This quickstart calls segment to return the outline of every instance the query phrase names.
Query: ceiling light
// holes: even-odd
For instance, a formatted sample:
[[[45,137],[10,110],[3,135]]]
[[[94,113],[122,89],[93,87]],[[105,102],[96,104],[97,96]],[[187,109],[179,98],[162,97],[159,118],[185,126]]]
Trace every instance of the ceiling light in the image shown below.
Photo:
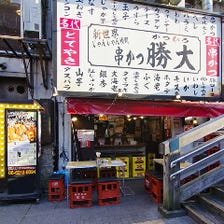
[[[122,92],[118,92],[118,96],[121,97],[122,97],[123,93]]]
[[[175,96],[176,100],[180,100],[181,98],[180,94],[177,92],[176,92]]]
[[[72,117],[72,122],[75,122],[79,119],[77,117]]]
[[[196,118],[193,119],[193,124],[196,125],[198,124],[198,122]]]

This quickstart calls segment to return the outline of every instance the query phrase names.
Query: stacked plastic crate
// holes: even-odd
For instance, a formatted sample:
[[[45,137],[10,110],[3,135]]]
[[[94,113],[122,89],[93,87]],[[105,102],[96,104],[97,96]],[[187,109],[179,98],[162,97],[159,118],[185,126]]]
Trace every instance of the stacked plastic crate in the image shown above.
[[[61,201],[65,199],[65,188],[64,175],[62,174],[52,174],[48,179],[48,199],[50,202],[57,201]]]
[[[162,176],[152,172],[146,171],[145,173],[144,186],[145,192],[149,194],[156,203],[162,203],[163,201],[163,183]]]
[[[88,207],[92,206],[92,180],[78,180],[71,182],[69,185],[69,194],[70,208]]]
[[[96,190],[97,182],[97,169],[95,168],[88,168],[84,169],[81,169],[78,178],[73,178],[76,179],[84,180],[86,179],[90,180],[91,178],[92,182],[92,189],[95,190]]]
[[[120,181],[115,178],[100,178],[98,181],[97,187],[98,203],[101,206],[115,204],[119,204],[120,202]]]
[[[156,157],[156,154],[154,153],[148,153],[147,158],[147,169],[150,170],[154,170],[154,163],[153,159],[157,158]]]
[[[207,155],[209,156],[216,152],[220,150],[220,146],[215,146],[213,147],[207,151]],[[219,166],[220,165],[220,161],[218,161],[208,166],[207,169],[208,171],[213,169]],[[219,135],[217,134],[211,134],[204,137],[205,142],[206,141],[208,141],[212,139],[213,138],[217,137]]]
[[[152,192],[151,194],[154,201],[154,202],[158,203],[162,203],[163,201],[163,183],[162,179],[157,178],[153,176],[150,177]]]
[[[101,168],[99,172],[100,172],[99,176],[100,178],[107,177],[116,177],[116,168],[114,167],[104,167],[106,168]],[[101,158],[102,160],[111,161],[111,158],[109,157],[104,157],[106,158]]]
[[[151,189],[152,187],[151,186],[150,175],[148,171],[145,172],[144,185],[144,189],[146,193],[151,194],[152,193]]]
[[[207,154],[208,156],[211,155],[216,152],[220,150],[220,147],[216,146],[218,147],[213,147],[212,149],[208,150]],[[207,167],[208,169],[208,171],[213,169],[219,166],[220,166],[220,161],[218,161],[212,164]]]
[[[146,160],[145,156],[133,156],[132,159],[132,176],[135,177],[144,177],[145,174]]]
[[[119,178],[129,178],[129,157],[116,157],[116,160],[120,160],[124,162],[125,163],[125,167],[116,167],[116,177]]]

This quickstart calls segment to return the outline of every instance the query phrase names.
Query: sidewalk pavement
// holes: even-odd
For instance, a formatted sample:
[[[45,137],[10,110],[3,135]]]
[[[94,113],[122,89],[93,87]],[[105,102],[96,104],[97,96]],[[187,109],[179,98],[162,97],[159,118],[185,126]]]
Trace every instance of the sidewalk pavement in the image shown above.
[[[166,219],[158,212],[158,204],[156,204],[144,190],[143,179],[139,179],[137,180],[126,180],[125,184],[130,187],[134,191],[134,195],[121,196],[121,200],[120,204],[101,206],[98,205],[96,195],[93,198],[93,204],[91,207],[81,208],[69,208],[69,203],[66,199],[60,202],[49,202],[48,199],[47,194],[43,194],[39,202],[39,203],[28,201],[9,203],[0,203],[0,224],[180,224],[196,224],[191,218],[187,216]]]

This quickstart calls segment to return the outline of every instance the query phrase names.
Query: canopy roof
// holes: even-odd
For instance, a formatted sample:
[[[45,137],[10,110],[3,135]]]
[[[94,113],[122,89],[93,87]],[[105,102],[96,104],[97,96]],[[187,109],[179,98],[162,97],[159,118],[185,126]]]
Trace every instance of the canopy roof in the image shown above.
[[[224,103],[218,102],[201,102],[181,101],[163,102],[132,100],[108,99],[79,98],[67,98],[67,114],[103,114],[120,115],[153,116],[160,116],[183,117],[191,116],[206,117],[216,117],[220,115],[224,114]]]

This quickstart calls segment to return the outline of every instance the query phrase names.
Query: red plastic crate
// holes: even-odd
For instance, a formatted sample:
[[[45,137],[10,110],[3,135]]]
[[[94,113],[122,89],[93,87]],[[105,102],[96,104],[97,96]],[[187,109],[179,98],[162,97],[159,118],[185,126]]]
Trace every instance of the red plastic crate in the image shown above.
[[[154,193],[152,193],[152,198],[154,202],[159,203],[163,203],[163,195],[158,195]]]
[[[152,193],[156,194],[157,195],[162,195],[163,193],[163,182],[155,178],[151,178],[150,180],[151,180]]]
[[[208,141],[212,139],[213,138],[217,137],[219,135],[217,134],[213,134],[215,133],[211,134],[210,134],[204,137],[204,141]]]
[[[64,180],[64,176],[62,175],[52,175],[48,180],[48,199],[50,202],[57,201],[61,201],[65,199],[65,191]]]
[[[98,199],[98,203],[100,206],[104,206],[114,204],[119,204],[120,202],[120,197],[114,197],[112,198]]]
[[[97,170],[95,169],[82,169],[80,172],[80,179],[93,178],[91,179],[97,178]]]
[[[216,152],[220,150],[220,147],[216,147],[218,146],[214,147],[207,151],[207,155],[211,155]],[[207,169],[208,171],[213,169],[219,166],[220,165],[220,161],[218,161],[208,166]]]
[[[69,187],[69,196],[71,200],[75,200],[79,201],[86,200],[92,200],[92,184],[90,183],[86,184],[88,183],[84,183],[82,184],[70,184]]]
[[[210,155],[220,150],[220,147],[216,147],[218,146],[214,147],[210,149],[207,151],[207,155]]]
[[[71,183],[69,186],[69,194],[70,204],[70,208],[87,207],[91,206],[92,204],[92,183],[88,181],[88,182],[81,183],[80,181],[77,183]]]
[[[116,169],[101,169],[100,172],[100,178],[111,177],[116,177]]]
[[[146,193],[151,194],[152,193],[152,189],[150,188],[152,188],[150,178],[150,174],[147,172],[145,172],[144,185],[144,189]]]
[[[146,172],[145,179],[145,180],[149,181],[149,188],[150,186],[151,190],[148,189],[150,193],[150,195],[152,198],[154,202],[158,203],[162,203],[163,201],[163,180],[162,180],[160,176],[160,178],[151,174]]]
[[[48,201],[50,202],[63,201],[65,198],[65,193],[61,194],[48,194]]]
[[[98,182],[97,186],[98,194],[98,199],[104,199],[118,197],[120,196],[120,182],[118,181],[110,181],[106,182]]]
[[[75,201],[76,200],[72,201],[70,199],[70,208],[75,208],[88,207],[92,206],[92,200],[89,200]]]
[[[211,165],[207,167],[208,171],[209,171],[219,166],[220,166],[220,162],[218,161],[216,162]]]
[[[181,183],[180,181],[181,185],[183,185],[187,183],[188,182],[189,182],[198,177],[197,175],[191,175],[187,177],[182,180],[181,179]]]
[[[64,180],[48,180],[48,187],[53,188],[60,188],[64,187]]]
[[[97,170],[95,169],[82,169],[80,172],[80,176],[79,178],[84,180],[87,179],[92,179],[92,190],[96,190],[97,182]]]

